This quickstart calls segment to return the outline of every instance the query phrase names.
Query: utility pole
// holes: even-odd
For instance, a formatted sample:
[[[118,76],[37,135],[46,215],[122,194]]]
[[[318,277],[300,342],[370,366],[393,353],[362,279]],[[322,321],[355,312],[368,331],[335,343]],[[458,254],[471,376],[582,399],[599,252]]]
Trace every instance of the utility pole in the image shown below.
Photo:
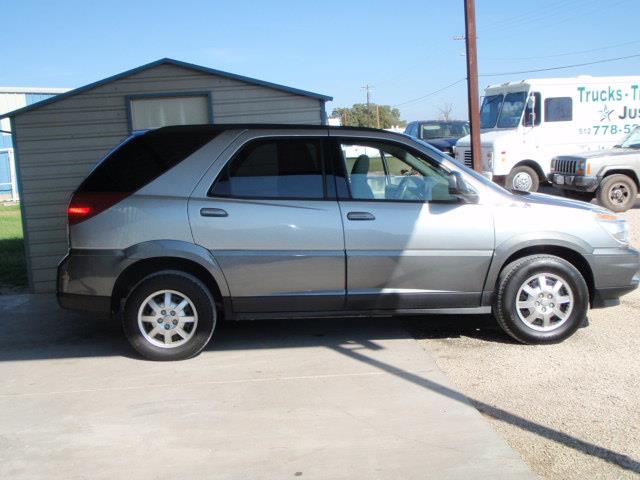
[[[482,167],[480,133],[479,97],[478,80],[477,46],[476,29],[475,0],[464,0],[465,20],[467,72],[468,100],[468,106],[471,136],[471,149],[474,171],[481,172]]]
[[[371,101],[371,90],[373,89],[373,85],[366,84],[362,87],[366,92],[366,105],[368,120],[368,127],[371,127],[370,121],[371,113],[370,105]]]
[[[380,120],[379,105],[376,105],[376,112],[377,124],[377,128],[380,129]]]

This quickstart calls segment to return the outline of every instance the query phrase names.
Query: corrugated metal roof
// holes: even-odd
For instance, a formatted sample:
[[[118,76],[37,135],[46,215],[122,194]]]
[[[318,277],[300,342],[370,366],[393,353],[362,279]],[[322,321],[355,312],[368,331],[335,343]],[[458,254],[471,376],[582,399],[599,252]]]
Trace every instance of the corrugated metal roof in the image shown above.
[[[4,87],[0,86],[0,94],[5,93],[13,93],[36,94],[59,94],[68,92],[71,89],[67,88],[59,88],[37,87]]]
[[[320,94],[244,76],[214,69],[169,58],[164,58],[159,60],[152,62],[98,81],[57,95],[48,99],[42,101],[4,114],[0,118],[11,117],[24,113],[61,100],[102,85],[106,84],[159,65],[168,64],[188,69],[241,81],[248,83],[303,96],[315,98],[324,101],[332,101],[333,97]]]

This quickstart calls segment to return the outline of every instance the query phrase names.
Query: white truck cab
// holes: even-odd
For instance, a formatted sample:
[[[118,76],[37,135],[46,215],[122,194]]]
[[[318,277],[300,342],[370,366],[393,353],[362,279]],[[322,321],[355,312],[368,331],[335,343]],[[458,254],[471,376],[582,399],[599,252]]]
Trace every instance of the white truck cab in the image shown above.
[[[483,173],[513,190],[536,191],[540,183],[545,181],[550,169],[551,159],[555,156],[609,148],[618,143],[640,123],[640,77],[628,76],[606,77],[579,76],[572,78],[533,79],[490,86],[486,88],[481,110],[481,161]],[[472,160],[469,135],[460,139],[456,144],[455,155],[458,160],[471,167]]]

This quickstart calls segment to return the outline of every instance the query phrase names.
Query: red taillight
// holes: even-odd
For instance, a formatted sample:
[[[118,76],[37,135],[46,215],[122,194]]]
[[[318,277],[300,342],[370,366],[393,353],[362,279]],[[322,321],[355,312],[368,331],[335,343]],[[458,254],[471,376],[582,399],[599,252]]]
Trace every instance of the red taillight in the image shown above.
[[[129,194],[122,192],[105,193],[101,192],[83,192],[74,194],[67,210],[69,225],[74,225],[86,220],[98,214],[114,205],[126,197]]]

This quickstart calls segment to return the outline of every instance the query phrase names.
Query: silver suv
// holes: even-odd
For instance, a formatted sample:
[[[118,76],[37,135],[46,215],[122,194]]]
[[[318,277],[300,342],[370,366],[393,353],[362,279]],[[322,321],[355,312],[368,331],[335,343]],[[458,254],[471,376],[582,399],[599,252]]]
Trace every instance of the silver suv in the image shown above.
[[[211,339],[218,320],[442,313],[492,313],[504,331],[522,343],[557,343],[571,335],[585,319],[588,308],[615,304],[621,295],[637,287],[640,277],[639,253],[629,246],[627,224],[605,209],[580,202],[535,194],[511,194],[426,144],[405,135],[367,129],[276,125],[167,127],[130,137],[100,162],[74,194],[68,209],[70,250],[59,266],[58,297],[62,307],[110,313],[121,318],[127,339],[140,354],[154,360],[184,359],[198,354]]]

